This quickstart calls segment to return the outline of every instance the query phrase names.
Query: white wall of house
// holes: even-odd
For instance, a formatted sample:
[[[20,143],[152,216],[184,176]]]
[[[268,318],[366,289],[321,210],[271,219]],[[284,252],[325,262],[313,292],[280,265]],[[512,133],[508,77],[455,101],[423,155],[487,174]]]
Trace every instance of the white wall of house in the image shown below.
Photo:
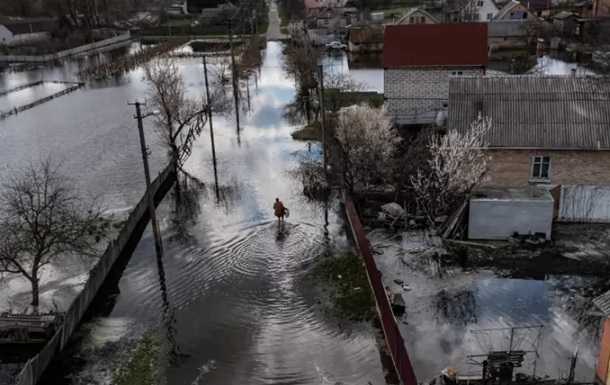
[[[12,32],[3,25],[0,25],[0,45],[8,45],[12,44],[12,43],[14,36]]]
[[[406,69],[385,69],[384,74],[384,95],[386,99],[386,107],[389,113],[394,116],[397,122],[401,124],[421,124],[435,122],[437,111],[446,109],[448,104],[449,90],[449,79],[453,76],[472,76],[483,75],[485,71],[482,67],[421,67]]]
[[[471,0],[464,8],[462,11],[462,18],[467,21],[488,22],[497,16],[499,10],[498,8],[492,0]]]

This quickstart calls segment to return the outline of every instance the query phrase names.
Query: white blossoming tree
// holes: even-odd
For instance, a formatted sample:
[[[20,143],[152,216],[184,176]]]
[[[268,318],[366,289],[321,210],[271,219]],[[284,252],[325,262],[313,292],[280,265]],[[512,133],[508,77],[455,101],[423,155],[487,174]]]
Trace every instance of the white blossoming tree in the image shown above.
[[[343,179],[346,188],[352,192],[355,188],[365,190],[371,186],[389,184],[394,171],[396,151],[401,141],[399,133],[394,129],[389,115],[382,109],[373,108],[367,105],[357,105],[341,109],[338,114],[335,135],[341,155]]]
[[[419,210],[425,215],[432,226],[438,216],[449,214],[451,210],[464,199],[471,190],[483,180],[488,168],[489,156],[485,153],[486,143],[486,136],[492,124],[491,119],[479,116],[471,125],[469,129],[463,132],[451,129],[445,136],[433,135],[429,145],[429,158],[425,170],[419,169],[416,174],[410,178]]]

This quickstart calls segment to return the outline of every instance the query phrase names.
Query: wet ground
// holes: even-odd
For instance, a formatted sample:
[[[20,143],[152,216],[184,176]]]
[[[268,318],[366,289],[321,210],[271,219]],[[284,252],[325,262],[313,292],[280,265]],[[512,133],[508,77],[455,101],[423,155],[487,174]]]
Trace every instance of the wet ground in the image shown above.
[[[576,381],[592,382],[597,358],[601,320],[595,314],[591,299],[607,290],[610,285],[602,278],[561,275],[531,276],[504,271],[468,269],[452,266],[442,266],[434,256],[433,248],[421,232],[389,233],[383,230],[374,230],[369,235],[384,282],[394,291],[401,294],[406,304],[406,312],[399,322],[418,380],[425,380],[437,375],[446,367],[455,367],[460,373],[480,374],[481,366],[469,363],[468,355],[487,354],[490,350],[509,350],[511,338],[510,327],[525,327],[514,331],[512,349],[530,351],[520,372],[555,378],[567,376],[571,356],[577,352]],[[470,360],[481,362],[481,357]],[[404,281],[399,285],[393,280]]]

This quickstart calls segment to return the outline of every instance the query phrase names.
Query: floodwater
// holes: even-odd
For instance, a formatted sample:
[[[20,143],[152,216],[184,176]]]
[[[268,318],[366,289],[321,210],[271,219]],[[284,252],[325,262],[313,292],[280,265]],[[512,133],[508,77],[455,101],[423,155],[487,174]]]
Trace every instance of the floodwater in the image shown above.
[[[294,97],[294,82],[283,73],[281,43],[270,42],[264,52],[264,64],[250,83],[250,105],[242,103],[242,127],[238,135],[233,117],[214,119],[218,165],[220,198],[215,197],[208,130],[203,131],[185,168],[205,186],[191,181],[181,194],[180,214],[176,214],[174,195],[169,195],[158,210],[164,239],[164,277],[160,281],[151,235],[146,231],[126,267],[116,289],[94,318],[83,325],[78,339],[45,376],[43,384],[100,383],[108,380],[113,370],[146,331],[158,331],[180,355],[174,364],[162,361],[161,368],[169,384],[336,384],[384,384],[384,377],[374,328],[366,323],[346,326],[323,314],[312,291],[304,285],[305,275],[318,257],[349,247],[336,205],[332,203],[326,227],[324,207],[305,201],[291,170],[297,166],[299,157],[311,151],[319,157],[319,148],[291,140],[290,134],[295,128],[284,119],[284,108]],[[86,189],[117,210],[134,203],[141,193],[142,169],[132,109],[126,103],[145,93],[141,70],[115,81],[78,91],[6,121],[7,137],[15,146],[24,145],[26,154],[6,144],[7,159],[20,164],[36,153],[69,154],[60,156]],[[177,60],[190,94],[198,97],[203,89],[201,61],[196,59]],[[282,199],[292,214],[280,232],[271,209],[275,196]],[[164,153],[154,142],[155,133],[148,121],[146,127],[157,171]],[[161,318],[167,308],[173,322],[169,325]],[[38,124],[47,113],[49,122]]]
[[[463,374],[481,374],[482,356],[492,351],[522,350],[527,352],[523,366],[516,371],[526,374],[556,378],[567,377],[572,355],[578,354],[575,379],[580,382],[592,382],[597,358],[601,320],[590,300],[610,288],[607,280],[600,278],[558,275],[542,276],[528,276],[523,273],[491,271],[440,266],[437,260],[422,252],[431,248],[421,233],[409,232],[397,236],[378,229],[368,235],[377,254],[375,258],[383,275],[384,283],[403,296],[407,309],[399,324],[418,379],[425,380],[437,376],[445,367],[453,367]],[[393,280],[403,280],[407,287],[396,284]],[[513,332],[511,347],[511,328],[515,328]]]

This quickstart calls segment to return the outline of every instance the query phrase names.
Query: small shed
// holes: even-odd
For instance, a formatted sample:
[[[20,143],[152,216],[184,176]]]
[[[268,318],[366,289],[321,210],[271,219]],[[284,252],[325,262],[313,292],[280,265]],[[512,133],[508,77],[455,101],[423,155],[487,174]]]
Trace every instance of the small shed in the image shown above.
[[[488,240],[506,240],[516,233],[520,235],[534,235],[539,234],[547,240],[551,239],[554,210],[554,199],[548,190],[538,187],[533,186],[526,188],[486,189],[477,191],[470,200],[468,235],[469,239]]]

